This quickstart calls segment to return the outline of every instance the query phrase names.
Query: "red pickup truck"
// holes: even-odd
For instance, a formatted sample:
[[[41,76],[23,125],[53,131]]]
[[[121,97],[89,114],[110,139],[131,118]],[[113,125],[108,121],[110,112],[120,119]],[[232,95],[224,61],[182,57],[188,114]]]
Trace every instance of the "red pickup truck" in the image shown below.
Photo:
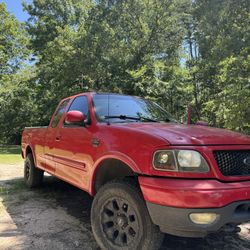
[[[61,100],[53,116],[48,127],[25,128],[22,138],[22,155],[25,160],[24,171],[24,177],[26,184],[31,188],[41,184],[44,171],[61,179],[85,191],[94,196],[91,212],[91,222],[94,235],[97,242],[102,249],[156,249],[160,246],[163,233],[173,234],[178,236],[203,237],[209,233],[222,230],[236,232],[237,225],[250,220],[250,137],[225,130],[197,125],[184,125],[179,123],[166,111],[154,102],[137,97],[116,94],[98,93],[84,93]]]

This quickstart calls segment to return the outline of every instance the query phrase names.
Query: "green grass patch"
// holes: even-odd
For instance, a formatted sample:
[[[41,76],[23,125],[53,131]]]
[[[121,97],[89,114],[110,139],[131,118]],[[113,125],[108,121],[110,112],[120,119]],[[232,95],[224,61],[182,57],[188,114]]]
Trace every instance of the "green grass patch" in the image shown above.
[[[10,146],[0,146],[0,164],[18,164],[23,162],[23,160],[21,156],[21,147],[19,146],[12,145]]]
[[[24,180],[20,179],[18,179],[11,181],[6,184],[0,185],[0,195],[6,195],[18,192],[19,191],[21,191],[27,189],[26,184],[25,186]]]

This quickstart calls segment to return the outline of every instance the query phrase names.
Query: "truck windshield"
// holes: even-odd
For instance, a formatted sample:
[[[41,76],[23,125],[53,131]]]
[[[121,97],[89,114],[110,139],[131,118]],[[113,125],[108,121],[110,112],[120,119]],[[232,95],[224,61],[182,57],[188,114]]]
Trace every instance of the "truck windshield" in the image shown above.
[[[154,102],[137,97],[131,96],[120,95],[112,94],[93,94],[93,103],[97,120],[100,122],[107,122],[108,119],[110,123],[111,122],[134,122],[138,121],[143,122],[172,122],[176,123],[177,121],[166,111]]]

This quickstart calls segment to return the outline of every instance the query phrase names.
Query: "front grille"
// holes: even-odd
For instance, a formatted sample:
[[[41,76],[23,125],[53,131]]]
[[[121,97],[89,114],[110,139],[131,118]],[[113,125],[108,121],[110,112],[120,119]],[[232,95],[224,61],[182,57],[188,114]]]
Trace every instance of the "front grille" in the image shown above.
[[[227,151],[214,151],[213,153],[218,166],[221,172],[224,176],[246,176],[250,175],[250,150],[229,150]]]

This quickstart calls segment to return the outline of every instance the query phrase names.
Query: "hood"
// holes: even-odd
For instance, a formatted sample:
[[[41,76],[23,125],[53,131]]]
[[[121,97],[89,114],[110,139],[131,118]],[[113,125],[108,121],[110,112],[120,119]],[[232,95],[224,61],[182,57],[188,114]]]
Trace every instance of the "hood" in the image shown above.
[[[119,126],[125,126],[133,129],[142,131],[151,134],[159,136],[164,139],[168,141],[171,145],[250,145],[250,137],[239,133],[233,132],[228,130],[211,127],[195,125],[188,125],[165,123],[128,123],[124,124],[120,124]]]

